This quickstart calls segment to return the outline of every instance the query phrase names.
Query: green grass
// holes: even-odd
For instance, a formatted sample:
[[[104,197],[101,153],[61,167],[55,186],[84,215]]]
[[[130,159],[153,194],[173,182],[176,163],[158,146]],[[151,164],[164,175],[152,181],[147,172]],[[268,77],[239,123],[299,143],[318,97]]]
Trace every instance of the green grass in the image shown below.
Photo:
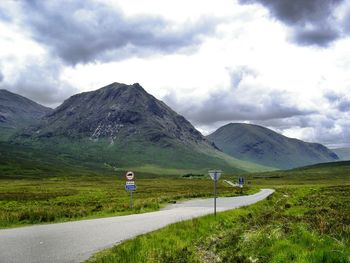
[[[243,194],[250,194],[261,188],[275,188],[277,193],[266,200],[252,206],[218,214],[217,220],[208,216],[171,225],[161,230],[141,236],[95,255],[90,261],[95,262],[350,262],[349,242],[350,208],[350,161],[312,166],[293,170],[247,174],[224,175],[222,179],[236,181],[239,176],[246,176],[246,187]],[[4,228],[34,224],[58,222],[153,211],[175,200],[212,196],[212,182],[202,170],[166,168],[161,166],[145,164],[134,168],[141,168],[136,174],[137,190],[134,194],[134,209],[129,209],[129,197],[124,188],[124,170],[113,162],[103,163],[91,159],[90,152],[84,157],[63,154],[55,149],[49,151],[22,145],[14,146],[0,142],[0,228]],[[239,195],[239,190],[231,187],[221,180],[219,184],[219,193],[223,196]]]
[[[211,216],[204,217],[174,224],[155,232],[137,237],[112,248],[96,254],[89,262],[126,262],[130,263],[135,262],[277,262],[303,262],[307,263],[318,262],[350,262],[350,185],[343,186],[307,188],[301,187],[279,188],[275,194],[266,200],[252,206],[226,212],[219,213],[216,220]]]
[[[345,162],[338,163],[317,165],[288,171],[283,171],[246,175],[246,180],[250,185],[273,188],[277,191],[268,199],[248,207],[219,213],[216,220],[211,216],[207,216],[174,224],[160,230],[134,238],[110,249],[98,253],[91,258],[89,262],[227,262],[303,262],[307,263],[330,262],[350,262],[350,162]],[[233,182],[238,176],[231,176]]]
[[[148,167],[157,168],[152,170],[152,173],[163,174],[163,170],[178,173],[176,170],[183,170],[195,172],[199,170],[202,171],[219,167],[229,172],[246,172],[267,171],[274,170],[274,168],[259,165],[246,161],[242,161],[229,156],[208,146],[198,144],[182,144],[172,140],[167,143],[163,142],[158,144],[143,140],[130,139],[118,140],[111,144],[110,141],[103,139],[97,141],[93,141],[87,138],[83,138],[72,140],[61,137],[36,140],[35,139],[19,140],[19,144],[14,147],[23,147],[24,143],[27,148],[37,152],[44,152],[54,156],[58,156],[62,159],[71,160],[79,164],[100,164],[107,163],[114,167],[121,169],[125,169],[132,167],[138,171],[149,171]],[[15,146],[11,145],[4,145],[10,149]]]
[[[153,211],[158,209],[169,201],[199,197],[208,197],[212,195],[212,182],[208,177],[193,179],[184,178],[181,176],[191,172],[192,170],[168,168],[146,165],[137,170],[135,166],[128,169],[136,170],[136,181],[138,189],[134,194],[134,206],[132,210],[128,209],[129,197],[124,188],[125,181],[124,176],[126,170],[116,167],[114,163],[101,163],[89,157],[89,152],[83,159],[79,156],[73,158],[71,155],[64,154],[54,148],[50,150],[22,145],[13,145],[0,142],[0,228],[32,224],[58,222],[82,219]],[[239,192],[222,182],[219,186],[220,194],[234,196]],[[247,194],[258,189],[248,189]],[[99,158],[97,152],[95,158]]]
[[[4,127],[1,127],[0,125],[0,142],[3,141],[3,142],[8,140],[13,134],[16,131],[13,129],[8,128]]]
[[[212,196],[212,182],[209,178],[203,179],[185,179],[178,176],[163,177],[155,177],[151,175],[136,173],[137,191],[133,192],[134,208],[129,210],[129,195],[124,189],[124,172],[118,172],[117,174],[108,176],[99,175],[95,176],[65,176],[34,178],[18,177],[14,179],[0,176],[0,228],[31,224],[57,222],[117,215],[154,211],[175,200]],[[229,196],[239,195],[239,191],[222,182],[219,185],[220,195]],[[249,188],[244,193],[251,193],[257,189]]]

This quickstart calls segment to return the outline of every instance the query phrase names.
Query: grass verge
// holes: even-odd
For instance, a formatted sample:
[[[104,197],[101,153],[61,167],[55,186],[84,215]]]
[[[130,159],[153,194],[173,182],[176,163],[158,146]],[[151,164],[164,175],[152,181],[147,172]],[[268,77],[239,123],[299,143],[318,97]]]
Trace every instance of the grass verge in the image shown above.
[[[350,262],[350,185],[345,185],[338,186],[306,187],[281,187],[268,199],[251,206],[218,214],[216,221],[212,215],[171,225],[161,230],[146,234],[94,255],[88,262],[126,262],[130,263],[135,262],[277,262],[317,262],[341,263]]]

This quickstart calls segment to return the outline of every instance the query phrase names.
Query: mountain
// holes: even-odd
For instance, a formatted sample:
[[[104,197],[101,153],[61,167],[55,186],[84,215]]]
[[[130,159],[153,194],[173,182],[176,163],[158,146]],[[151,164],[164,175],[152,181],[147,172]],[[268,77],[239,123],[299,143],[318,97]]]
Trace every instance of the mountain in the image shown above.
[[[14,142],[21,142],[48,150],[55,151],[60,155],[71,158],[75,158],[88,162],[99,162],[118,168],[126,168],[130,169],[134,167],[152,172],[160,168],[189,170],[219,168],[228,171],[248,171],[265,170],[269,168],[238,160],[227,155],[218,150],[182,116],[179,115],[165,104],[146,92],[139,84],[128,85],[119,83],[113,83],[98,90],[75,95],[66,100],[63,104],[44,117],[41,123],[34,127],[30,127],[16,137]]]
[[[0,89],[0,140],[5,140],[19,129],[31,125],[38,123],[43,116],[52,110],[37,103],[19,95],[15,94],[3,89]]]
[[[224,152],[236,158],[268,166],[282,169],[286,169],[318,163],[335,161],[339,159],[337,155],[326,147],[320,144],[314,143],[308,143],[300,140],[289,138],[264,127],[248,124],[232,123],[222,127],[207,137],[211,141],[220,149]]]
[[[337,154],[337,155],[340,159],[341,160],[345,161],[350,160],[350,148],[335,148],[337,149],[332,149],[333,152]]]

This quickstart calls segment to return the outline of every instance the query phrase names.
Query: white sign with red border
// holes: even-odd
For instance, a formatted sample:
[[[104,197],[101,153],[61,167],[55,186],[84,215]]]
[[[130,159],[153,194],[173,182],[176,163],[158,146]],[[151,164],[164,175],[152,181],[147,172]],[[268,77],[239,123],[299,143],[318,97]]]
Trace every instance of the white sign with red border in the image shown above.
[[[130,181],[134,179],[134,173],[131,171],[130,171],[126,173],[126,179]]]

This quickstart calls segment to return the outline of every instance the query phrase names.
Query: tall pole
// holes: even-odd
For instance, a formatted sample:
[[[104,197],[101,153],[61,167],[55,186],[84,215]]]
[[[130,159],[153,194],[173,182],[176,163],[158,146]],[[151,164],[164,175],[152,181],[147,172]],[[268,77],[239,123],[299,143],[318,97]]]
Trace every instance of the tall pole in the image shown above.
[[[130,209],[132,209],[132,191],[130,191]]]
[[[216,218],[216,204],[217,188],[217,175],[215,171],[214,180],[214,215]]]

